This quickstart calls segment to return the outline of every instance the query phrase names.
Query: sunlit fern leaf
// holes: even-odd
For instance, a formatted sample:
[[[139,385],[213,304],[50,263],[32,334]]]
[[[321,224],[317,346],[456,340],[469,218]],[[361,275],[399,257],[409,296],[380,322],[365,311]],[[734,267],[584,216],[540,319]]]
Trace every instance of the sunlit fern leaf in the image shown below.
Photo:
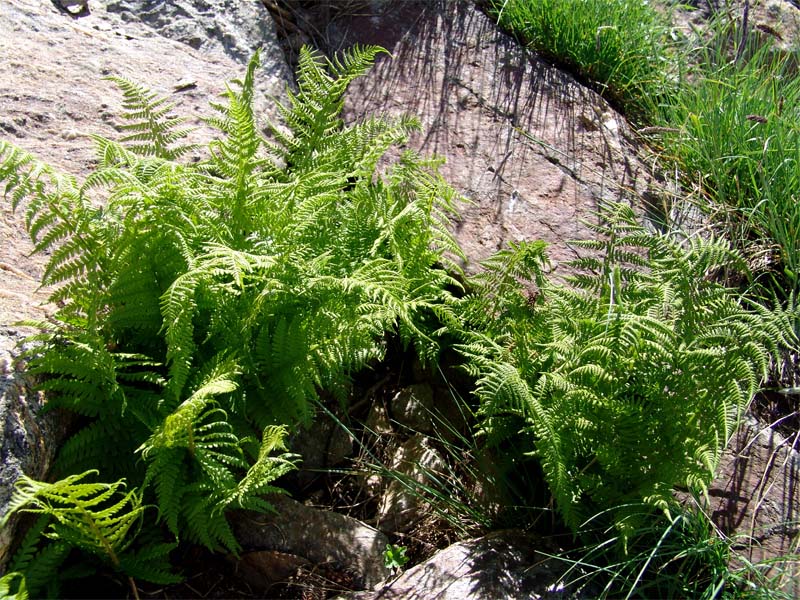
[[[190,396],[179,405],[176,409],[166,416],[163,422],[153,433],[151,438],[140,448],[146,459],[155,448],[185,447],[194,453],[196,443],[194,429],[202,420],[201,415],[208,416],[218,410],[214,407],[214,397],[235,391],[239,387],[236,382],[237,368],[233,362],[219,359],[210,363]]]
[[[0,146],[0,171],[14,205],[26,201],[27,223],[38,251],[50,253],[47,280],[58,284],[50,299],[57,305],[58,332],[41,338],[39,371],[52,401],[85,416],[81,431],[66,445],[60,464],[69,471],[95,459],[106,474],[109,461],[156,498],[162,521],[173,534],[217,548],[237,547],[223,514],[228,507],[269,508],[258,494],[274,491],[272,481],[290,468],[295,459],[279,449],[273,424],[309,422],[322,390],[345,403],[352,373],[383,357],[393,335],[431,361],[448,326],[461,327],[452,292],[461,286],[456,262],[463,257],[448,228],[457,196],[438,174],[439,162],[406,152],[394,166],[386,154],[416,129],[415,119],[373,119],[344,127],[340,114],[345,88],[370,66],[382,49],[358,47],[331,62],[308,48],[302,53],[298,87],[282,110],[286,120],[266,147],[258,132],[252,105],[257,56],[242,80],[231,85],[212,122],[224,137],[210,147],[210,158],[195,165],[175,161],[191,147],[182,144],[186,133],[164,100],[135,83],[115,78],[124,93],[127,144],[95,137],[99,166],[81,186],[11,145]],[[263,432],[261,454],[255,440]]]
[[[258,457],[256,461],[248,470],[244,477],[232,488],[226,492],[222,502],[225,506],[235,506],[239,508],[265,510],[271,508],[269,503],[263,501],[259,496],[272,493],[283,493],[281,489],[271,485],[271,482],[294,469],[299,456],[286,452],[285,439],[288,433],[285,426],[271,426],[265,428],[263,433]],[[274,455],[277,451],[282,454]]]
[[[124,493],[122,480],[112,484],[81,482],[96,471],[88,471],[81,474],[69,476],[54,483],[38,482],[23,475],[18,479],[7,516],[19,511],[42,514],[52,517],[46,536],[68,543],[72,546],[80,548],[117,567],[119,563],[118,556],[133,539],[126,534],[138,523],[145,508],[135,490]]]
[[[338,116],[342,109],[344,92],[351,81],[364,74],[374,61],[377,55],[387,51],[376,46],[354,46],[340,57],[330,61],[317,52],[305,47],[300,50],[297,77],[298,92],[287,90],[288,105],[278,104],[279,112],[290,129],[286,133],[279,127],[273,126],[271,131],[279,144],[270,146],[285,162],[301,172],[310,165],[316,148],[341,128],[342,122]]]
[[[195,146],[177,143],[191,132],[192,128],[178,127],[186,120],[170,115],[174,105],[143,86],[122,77],[107,77],[123,92],[123,110],[122,117],[129,122],[120,126],[122,130],[131,132],[120,141],[128,143],[128,149],[141,156],[153,156],[170,160],[175,159],[193,150]]]
[[[797,344],[786,310],[745,309],[738,294],[715,281],[715,274],[726,268],[740,269],[742,260],[723,242],[645,232],[627,206],[607,206],[598,225],[591,226],[600,239],[583,245],[601,253],[596,258],[577,260],[579,290],[539,281],[541,296],[528,307],[511,300],[522,289],[515,277],[515,252],[505,251],[486,264],[488,271],[473,278],[478,289],[494,290],[490,304],[483,298],[465,300],[470,311],[485,306],[492,320],[469,317],[487,331],[487,336],[472,335],[462,348],[477,376],[483,426],[494,427],[497,417],[509,413],[523,416],[536,440],[536,451],[562,517],[575,530],[585,517],[621,504],[634,504],[644,499],[655,507],[667,506],[674,485],[705,485],[714,473],[723,449],[779,347]],[[633,514],[616,524],[623,538],[631,528]],[[521,310],[510,317],[507,308],[516,306]]]

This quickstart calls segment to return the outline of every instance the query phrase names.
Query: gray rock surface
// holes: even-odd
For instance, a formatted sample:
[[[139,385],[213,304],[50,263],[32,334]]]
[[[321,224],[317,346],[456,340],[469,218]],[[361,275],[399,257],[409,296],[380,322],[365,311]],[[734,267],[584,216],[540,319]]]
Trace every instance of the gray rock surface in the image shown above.
[[[551,560],[538,552],[539,546],[534,538],[515,530],[505,530],[492,533],[484,537],[455,544],[439,552],[428,560],[408,570],[395,580],[371,592],[352,594],[350,598],[361,600],[419,600],[526,599],[531,600],[565,598],[589,598],[595,596],[578,594],[564,590],[559,581],[566,568],[565,564]]]
[[[6,516],[8,503],[13,493],[15,481],[23,473],[35,479],[44,478],[54,456],[57,441],[63,438],[66,427],[63,416],[55,413],[43,414],[43,398],[34,391],[32,383],[24,371],[13,364],[13,360],[18,356],[18,343],[23,337],[18,331],[6,328],[0,331],[0,521]],[[0,573],[11,549],[18,518],[13,516],[5,528],[0,529]]]
[[[389,540],[384,534],[351,517],[344,515],[307,506],[284,496],[271,496],[269,500],[277,510],[276,514],[238,513],[232,515],[231,520],[236,537],[245,550],[270,550],[297,556],[316,564],[331,563],[348,569],[354,576],[354,583],[362,589],[369,589],[384,581],[391,573],[383,564],[383,552]]]
[[[286,476],[304,488],[318,478],[322,471],[339,465],[349,456],[353,454],[353,439],[343,425],[324,414],[318,414],[314,422],[306,429],[301,429],[293,434],[288,442],[291,451],[302,456],[302,461],[299,469]]]
[[[432,433],[434,426],[434,393],[430,384],[424,383],[418,383],[402,389],[391,399],[391,414],[394,420],[400,424],[416,432],[427,433]]]
[[[274,23],[262,3],[257,1],[223,0],[137,0],[95,0],[92,5],[100,7],[104,5],[108,12],[118,14],[124,22],[137,27],[142,23],[150,27],[161,36],[184,43],[204,54],[225,54],[238,63],[246,64],[256,49],[261,47],[266,64],[263,71],[267,79],[289,79],[291,75],[286,66],[276,39]]]

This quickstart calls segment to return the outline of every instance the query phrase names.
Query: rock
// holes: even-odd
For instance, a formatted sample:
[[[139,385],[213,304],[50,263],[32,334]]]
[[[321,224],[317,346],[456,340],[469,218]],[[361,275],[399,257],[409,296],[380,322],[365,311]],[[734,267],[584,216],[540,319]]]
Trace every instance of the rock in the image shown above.
[[[55,5],[71,16],[76,17],[84,16],[89,14],[88,0],[55,0]]]
[[[123,4],[98,0],[90,3],[91,13],[80,19],[70,19],[49,3],[30,0],[6,0],[0,4],[0,52],[4,59],[0,66],[0,97],[3,108],[2,121],[12,123],[15,131],[10,140],[58,167],[75,175],[84,175],[94,159],[94,146],[86,139],[58,139],[63,132],[94,133],[117,140],[121,97],[113,82],[102,80],[106,76],[119,76],[143,83],[176,103],[175,114],[190,117],[190,124],[200,127],[191,141],[203,143],[217,135],[200,119],[213,113],[208,104],[225,91],[226,83],[243,75],[245,65],[257,44],[264,46],[259,81],[263,93],[257,94],[261,117],[276,118],[278,113],[265,96],[283,97],[290,74],[275,43],[269,36],[270,19],[266,11],[251,12],[256,3],[235,3],[242,11],[230,9],[213,27],[209,25],[211,39],[244,39],[255,45],[245,53],[244,47],[233,59],[221,43],[210,43],[200,51],[159,34],[144,19],[159,19],[162,12],[169,17],[179,4],[141,0],[141,18],[132,16],[137,2],[126,4],[131,12],[114,13],[109,9]],[[266,37],[256,44],[254,34],[240,34],[253,27],[261,28]],[[192,21],[188,11],[182,18],[176,14],[168,19],[178,28],[179,23]],[[190,79],[194,85],[173,90]],[[165,23],[163,32],[168,35],[173,30]],[[242,22],[245,17],[254,19],[252,23]]]
[[[242,554],[241,558],[235,562],[237,575],[246,581],[254,590],[268,590],[271,586],[287,580],[296,574],[302,568],[312,566],[308,560],[291,554],[273,551],[256,551]]]
[[[386,533],[407,532],[428,512],[421,486],[429,485],[447,471],[447,462],[438,450],[433,447],[425,435],[415,434],[398,449],[391,462],[389,468],[398,473],[401,478],[393,477],[381,499],[378,511],[378,527]]]
[[[789,59],[796,50],[800,32],[800,6],[796,0],[749,0],[747,15],[748,33],[751,41],[755,40],[760,43],[769,42],[775,50],[784,53]],[[743,21],[746,0],[729,0],[722,6],[712,0],[695,0],[694,2],[671,6],[675,27],[691,40],[699,35],[706,39],[710,38],[709,22],[718,18],[728,18],[740,25]],[[735,29],[735,36],[741,35],[741,25]],[[732,43],[738,45],[741,41],[741,37],[737,37]],[[669,4],[662,1],[658,4]]]
[[[353,440],[350,434],[343,426],[324,415],[320,413],[308,428],[297,431],[290,440],[289,445],[291,452],[302,455],[302,461],[300,470],[290,473],[289,480],[296,480],[301,487],[305,487],[312,483],[319,475],[321,471],[341,464],[353,451]]]
[[[390,408],[392,416],[396,422],[416,432],[427,433],[432,433],[434,428],[434,396],[432,387],[426,382],[409,386],[398,391],[392,399]]]
[[[145,24],[160,35],[185,44],[205,54],[217,55],[225,54],[239,64],[246,64],[257,48],[262,48],[265,65],[262,72],[268,80],[289,80],[291,75],[284,61],[276,38],[274,22],[261,2],[242,2],[238,0],[174,0],[167,2],[160,0],[100,0],[108,12],[118,14],[126,24]]]
[[[503,530],[479,538],[455,544],[439,552],[428,560],[408,570],[395,580],[373,591],[354,594],[347,597],[360,600],[418,599],[435,600],[502,599],[532,599],[581,598],[597,597],[592,594],[576,594],[563,588],[559,582],[567,566],[565,562],[560,563],[539,552],[536,540],[523,532],[515,530]]]
[[[68,421],[59,413],[43,413],[44,398],[34,390],[31,381],[22,370],[15,369],[12,363],[17,353],[16,346],[22,337],[7,330],[0,332],[0,521],[5,517],[9,501],[14,491],[14,484],[22,473],[36,479],[44,479],[54,456],[58,441],[64,438]],[[5,528],[0,529],[0,574],[4,564],[9,558],[19,519],[13,516]]]
[[[389,49],[393,58],[384,56],[368,74],[350,85],[345,111],[350,122],[379,111],[396,116],[409,113],[422,121],[422,134],[410,141],[409,146],[426,154],[434,153],[447,158],[441,170],[446,179],[473,203],[462,207],[462,218],[452,227],[466,254],[469,269],[511,241],[541,239],[550,243],[549,254],[556,264],[578,256],[567,241],[594,237],[580,220],[592,220],[600,199],[638,202],[638,195],[654,184],[649,167],[639,160],[627,124],[604,100],[566,74],[522,49],[471,2],[439,0],[429,2],[402,2],[379,4],[377,10],[339,20],[337,29],[328,31],[333,47],[346,47],[354,42],[379,44]]]
[[[369,433],[377,436],[392,435],[394,431],[389,418],[388,412],[382,401],[375,401],[372,405],[366,421],[365,426]]]
[[[740,541],[736,552],[753,564],[778,558],[796,552],[796,542],[800,529],[800,455],[796,449],[798,433],[786,440],[777,432],[749,416],[737,431],[722,458],[715,478],[708,490],[710,505],[705,507],[718,527],[726,534]],[[800,598],[800,573],[796,562],[786,560],[784,564],[762,565],[764,575],[779,567],[788,569],[787,578],[790,589],[783,590]]]
[[[298,556],[316,564],[333,564],[346,569],[354,575],[354,584],[362,589],[372,588],[386,579],[391,573],[383,564],[383,555],[388,539],[384,534],[351,517],[306,506],[287,497],[281,495],[268,497],[276,509],[276,514],[263,514],[248,512],[234,513],[230,519],[237,539],[245,550],[271,550]]]

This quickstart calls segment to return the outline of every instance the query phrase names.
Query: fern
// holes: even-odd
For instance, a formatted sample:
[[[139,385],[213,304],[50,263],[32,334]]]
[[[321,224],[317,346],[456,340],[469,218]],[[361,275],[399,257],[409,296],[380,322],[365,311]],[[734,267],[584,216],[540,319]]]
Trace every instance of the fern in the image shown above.
[[[0,146],[0,176],[15,207],[23,207],[37,251],[50,253],[45,275],[59,309],[26,358],[52,400],[48,403],[80,414],[79,428],[60,451],[55,465],[65,487],[90,468],[112,484],[91,484],[113,496],[119,492],[123,477],[134,486],[117,504],[118,514],[142,514],[143,497],[158,507],[135,544],[128,545],[132,526],[119,530],[119,552],[103,555],[114,567],[135,577],[164,578],[166,571],[154,564],[168,555],[159,527],[181,540],[236,552],[239,546],[227,522],[227,511],[241,509],[270,510],[262,494],[277,492],[275,480],[293,468],[298,459],[282,447],[288,430],[309,423],[323,391],[346,403],[351,374],[384,356],[387,336],[398,335],[428,360],[436,360],[445,323],[460,324],[451,290],[458,290],[460,252],[447,228],[458,198],[437,172],[440,162],[406,152],[394,163],[383,158],[420,126],[414,118],[376,118],[346,126],[340,116],[345,90],[384,50],[377,47],[357,47],[331,61],[306,48],[301,53],[297,91],[288,92],[289,103],[279,108],[285,122],[269,124],[272,140],[262,139],[252,100],[259,55],[254,56],[243,78],[230,84],[208,123],[220,131],[204,159],[188,164],[179,160],[195,148],[185,143],[188,130],[168,102],[131,80],[111,78],[123,94],[124,135],[119,142],[94,136],[98,166],[83,182],[61,175],[23,151],[3,142]],[[93,554],[106,537],[77,538],[59,529],[63,541]]]
[[[21,600],[30,596],[35,597],[44,596],[53,597],[58,595],[58,578],[54,576],[66,558],[71,549],[69,545],[63,542],[50,543],[41,548],[41,537],[50,524],[52,518],[48,515],[41,515],[28,530],[7,569],[7,573],[0,582],[5,580],[7,588],[3,589],[4,584],[0,583],[0,597],[16,597]],[[5,517],[6,521],[11,517],[9,512]],[[17,589],[13,594],[10,589]]]
[[[539,247],[516,246],[489,260],[486,271],[471,281],[475,292],[462,300],[468,316],[486,332],[471,334],[461,347],[478,379],[483,431],[496,441],[498,435],[509,435],[503,427],[504,414],[523,418],[536,443],[535,454],[539,457],[558,508],[566,523],[576,531],[586,518],[618,506],[633,506],[640,501],[667,510],[674,485],[703,488],[712,478],[722,452],[741,415],[766,374],[771,356],[797,342],[786,311],[744,307],[740,297],[713,279],[723,269],[743,269],[744,261],[724,243],[697,238],[683,242],[679,236],[652,235],[639,226],[629,206],[609,205],[601,215],[607,221],[596,228],[599,240],[584,244],[601,253],[595,258],[579,260],[577,266],[588,270],[572,279],[573,288],[545,282],[541,269],[543,256]],[[636,516],[621,510],[613,513],[623,538],[634,526]],[[519,278],[534,279],[541,293],[531,301]]]
[[[21,573],[24,580],[19,589],[35,596],[47,585],[58,579],[52,576],[71,549],[77,549],[131,576],[131,572],[125,571],[125,564],[137,565],[135,572],[137,577],[159,583],[173,582],[179,580],[156,562],[174,548],[174,543],[140,551],[136,559],[128,559],[125,554],[131,546],[141,525],[142,515],[146,509],[137,490],[124,492],[125,481],[121,480],[111,484],[85,482],[97,471],[88,471],[82,474],[72,475],[54,483],[39,482],[22,475],[17,481],[3,524],[16,512],[26,512],[43,515],[30,530],[11,564],[12,572]],[[35,552],[41,534],[54,542]]]
[[[195,146],[175,143],[187,136],[193,129],[177,127],[184,122],[183,118],[170,116],[173,105],[141,85],[121,77],[108,77],[107,79],[114,82],[123,93],[123,118],[131,122],[121,125],[122,131],[131,131],[120,141],[127,142],[131,151],[140,156],[152,156],[169,160],[175,159],[193,150]]]
[[[279,127],[273,126],[272,132],[278,143],[270,146],[274,153],[290,166],[293,172],[302,173],[311,167],[320,165],[318,158],[337,146],[340,140],[336,134],[342,125],[339,115],[343,106],[345,91],[350,82],[367,71],[378,54],[387,51],[376,46],[359,47],[355,46],[350,52],[331,61],[306,47],[302,48],[298,60],[298,92],[288,91],[289,106],[278,104],[279,110],[289,129],[287,133]]]

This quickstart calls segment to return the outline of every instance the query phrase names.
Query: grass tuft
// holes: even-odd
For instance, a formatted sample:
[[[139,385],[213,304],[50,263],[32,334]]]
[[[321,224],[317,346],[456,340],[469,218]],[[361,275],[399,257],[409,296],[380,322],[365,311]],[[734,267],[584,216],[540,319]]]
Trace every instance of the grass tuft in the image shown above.
[[[494,0],[490,7],[499,24],[517,35],[523,44],[574,73],[585,82],[591,82],[606,99],[623,106],[630,117],[641,118],[652,95],[660,95],[667,84],[667,58],[664,54],[664,39],[667,33],[667,20],[644,0]]]

